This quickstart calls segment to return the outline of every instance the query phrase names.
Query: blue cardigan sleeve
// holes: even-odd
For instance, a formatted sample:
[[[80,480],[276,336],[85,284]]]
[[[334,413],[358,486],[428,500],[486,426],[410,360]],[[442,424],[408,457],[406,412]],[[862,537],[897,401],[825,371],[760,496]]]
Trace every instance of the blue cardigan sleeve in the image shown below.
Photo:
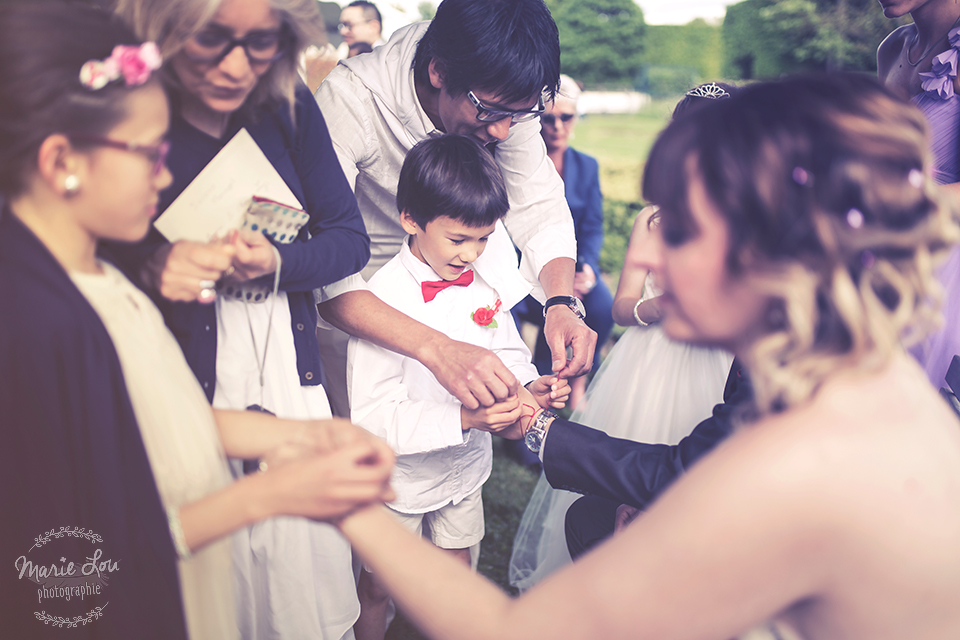
[[[589,263],[596,273],[600,273],[599,260],[604,240],[603,209],[599,178],[599,166],[596,159],[568,147],[564,167],[566,196],[574,218],[578,260]]]
[[[296,95],[296,124],[291,155],[302,191],[304,209],[310,214],[310,220],[302,234],[309,232],[309,240],[277,245],[282,258],[281,289],[288,291],[308,291],[329,284],[361,270],[370,257],[370,244],[355,196],[346,180],[336,156],[326,124],[316,103],[305,86],[299,86]],[[291,132],[292,124],[283,111],[284,129]]]

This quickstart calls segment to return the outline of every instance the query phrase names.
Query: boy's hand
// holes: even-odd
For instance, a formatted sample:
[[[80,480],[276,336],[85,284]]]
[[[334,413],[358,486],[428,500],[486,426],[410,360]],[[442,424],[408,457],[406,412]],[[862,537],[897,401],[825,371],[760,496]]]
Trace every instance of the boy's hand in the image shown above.
[[[496,403],[488,407],[480,407],[476,409],[469,409],[465,406],[461,406],[461,424],[463,430],[476,429],[489,432],[506,437],[504,431],[513,426],[519,419],[521,415],[521,404],[518,395],[512,395],[502,402]],[[521,391],[527,391],[520,386]]]
[[[537,405],[545,409],[559,409],[564,407],[570,395],[571,389],[568,379],[560,378],[554,375],[548,375],[542,376],[527,385],[527,389],[532,395]]]

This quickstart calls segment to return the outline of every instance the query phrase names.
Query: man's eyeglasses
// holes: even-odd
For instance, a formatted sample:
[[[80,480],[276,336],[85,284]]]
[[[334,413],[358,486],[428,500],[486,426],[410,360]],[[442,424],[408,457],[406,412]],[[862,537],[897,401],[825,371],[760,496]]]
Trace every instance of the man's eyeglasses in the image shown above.
[[[468,91],[466,95],[471,102],[477,109],[477,119],[484,122],[495,122],[510,117],[513,123],[525,122],[536,118],[542,115],[545,109],[542,93],[539,98],[537,106],[533,109],[529,110],[509,110],[495,109],[485,106],[481,102],[472,91]]]
[[[145,145],[115,140],[98,136],[79,133],[66,134],[71,141],[116,149],[140,154],[147,158],[152,165],[151,176],[156,177],[162,172],[170,149],[170,142],[165,140],[157,145]]]
[[[364,20],[359,22],[342,22],[338,23],[337,27],[338,31],[349,31],[359,25],[369,23],[375,20]]]
[[[238,46],[242,47],[250,63],[264,64],[273,62],[281,58],[286,54],[291,40],[287,27],[285,25],[278,30],[261,30],[250,32],[242,38],[234,38],[230,32],[214,27],[209,27],[199,32],[188,42],[183,51],[187,58],[197,63],[218,64]]]
[[[551,114],[543,114],[541,117],[541,121],[546,124],[551,126],[555,126],[558,119],[565,124],[574,119],[575,115],[576,114],[564,113],[559,115]]]

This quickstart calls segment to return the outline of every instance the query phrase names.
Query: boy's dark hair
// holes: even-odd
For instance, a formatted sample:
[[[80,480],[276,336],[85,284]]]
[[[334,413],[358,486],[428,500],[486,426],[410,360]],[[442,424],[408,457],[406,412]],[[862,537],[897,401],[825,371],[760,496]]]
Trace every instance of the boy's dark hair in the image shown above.
[[[458,96],[472,89],[495,93],[500,100],[507,102],[520,102],[539,95],[546,87],[547,97],[551,101],[559,86],[560,54],[558,30],[543,0],[443,0],[425,34],[418,44],[414,61],[415,81],[429,86],[428,68],[431,59],[435,60],[449,95]]]
[[[421,228],[425,229],[429,222],[441,216],[450,217],[470,227],[483,227],[494,223],[505,215],[509,208],[504,179],[491,153],[472,137],[454,134],[450,134],[421,141],[408,153],[400,171],[396,204],[401,212],[406,211]]]
[[[364,16],[366,20],[375,20],[379,22],[382,28],[383,23],[380,11],[378,9],[373,3],[366,0],[355,0],[344,7],[360,7],[364,12]]]

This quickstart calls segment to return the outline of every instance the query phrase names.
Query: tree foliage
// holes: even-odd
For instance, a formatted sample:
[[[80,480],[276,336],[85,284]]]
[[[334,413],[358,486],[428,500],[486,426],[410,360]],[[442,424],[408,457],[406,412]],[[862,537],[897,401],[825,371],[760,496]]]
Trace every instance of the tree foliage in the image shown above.
[[[563,72],[590,86],[631,86],[643,62],[645,25],[641,9],[631,0],[547,0],[547,4],[558,27],[561,47],[561,67]]]
[[[745,79],[775,77],[783,73],[820,70],[848,70],[876,72],[876,48],[886,35],[905,21],[886,20],[874,0],[746,0],[727,8],[723,29],[725,76]]]

